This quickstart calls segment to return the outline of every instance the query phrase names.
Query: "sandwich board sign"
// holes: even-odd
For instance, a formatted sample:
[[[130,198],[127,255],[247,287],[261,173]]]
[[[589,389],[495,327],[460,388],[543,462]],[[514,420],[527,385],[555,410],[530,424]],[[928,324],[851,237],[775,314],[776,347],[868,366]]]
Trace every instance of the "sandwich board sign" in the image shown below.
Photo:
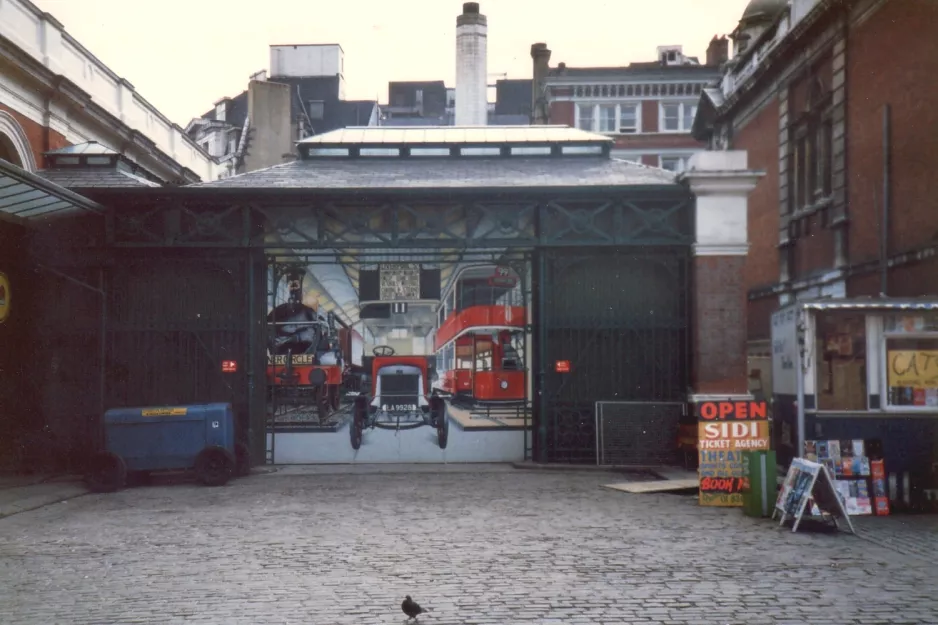
[[[793,533],[798,528],[809,502],[822,512],[828,513],[834,521],[835,526],[840,527],[837,519],[845,519],[851,533],[855,533],[853,526],[834,484],[833,478],[825,465],[796,457],[792,462],[779,493],[773,514],[773,519],[780,514],[780,527],[788,518],[793,520]]]

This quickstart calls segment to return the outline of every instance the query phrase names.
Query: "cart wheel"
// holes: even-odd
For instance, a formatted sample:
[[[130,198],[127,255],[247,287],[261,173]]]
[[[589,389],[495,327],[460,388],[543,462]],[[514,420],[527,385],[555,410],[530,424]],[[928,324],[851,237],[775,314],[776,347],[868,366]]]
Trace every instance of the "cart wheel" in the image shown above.
[[[353,412],[353,418],[350,424],[350,440],[352,448],[357,451],[360,447],[363,439],[363,433],[366,417],[367,408],[362,402],[356,401]]]
[[[429,401],[430,421],[431,426],[435,428],[439,428],[446,415],[446,409],[444,401],[439,396],[431,396]]]
[[[109,452],[103,452],[92,457],[89,466],[90,470],[86,478],[87,485],[92,492],[105,493],[114,492],[125,486],[127,478],[127,469],[125,461],[119,455]]]
[[[444,416],[442,417],[443,421],[441,426],[437,428],[438,436],[438,444],[441,449],[446,449],[448,441],[449,424],[449,420],[444,413]]]
[[[198,455],[195,462],[195,471],[198,478],[202,483],[208,486],[220,486],[226,484],[234,473],[237,464],[233,455],[223,447],[211,446],[202,450]]]
[[[236,476],[243,477],[250,475],[251,469],[251,463],[250,452],[246,444],[239,442],[235,444]]]
[[[438,436],[438,443],[441,449],[446,449],[448,441],[449,421],[447,417],[446,406],[442,398],[432,396],[430,405],[431,415],[431,421],[437,430]]]

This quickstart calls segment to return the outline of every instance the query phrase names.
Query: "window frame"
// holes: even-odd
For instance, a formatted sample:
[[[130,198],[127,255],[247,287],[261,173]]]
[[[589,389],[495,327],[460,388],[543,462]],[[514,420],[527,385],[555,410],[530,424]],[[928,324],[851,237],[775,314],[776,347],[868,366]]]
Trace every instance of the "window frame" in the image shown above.
[[[633,135],[642,133],[642,102],[630,100],[621,102],[576,102],[574,113],[577,129],[607,135]],[[614,119],[613,130],[602,130],[602,109],[614,108]],[[626,107],[632,108],[635,112],[635,124],[634,128],[622,126],[622,110]],[[586,128],[580,125],[585,110],[590,110],[590,127]]]
[[[938,341],[938,330],[926,330],[911,332],[904,332],[889,329],[889,318],[904,316],[894,313],[883,315],[883,321],[880,348],[880,403],[881,408],[887,413],[938,413],[938,406],[895,405],[890,403],[889,369],[888,348],[889,340],[929,340]],[[938,313],[931,311],[910,311],[906,316],[929,316],[934,315],[938,318]]]
[[[662,154],[658,154],[658,164],[659,168],[676,173],[680,173],[686,170],[688,159],[689,161],[690,156]],[[664,161],[667,159],[674,159],[678,161],[680,166],[676,169],[670,170],[664,167]]]
[[[790,146],[788,160],[788,194],[786,210],[789,215],[810,212],[829,203],[833,197],[833,151],[833,112],[832,92],[818,94],[813,93],[802,112],[790,124],[788,134]]]
[[[670,134],[687,134],[691,132],[691,127],[685,127],[686,113],[686,108],[690,106],[693,110],[690,126],[693,126],[693,120],[696,115],[697,101],[671,100],[663,100],[658,102],[658,129],[659,133]],[[678,106],[678,112],[677,119],[678,125],[677,129],[666,129],[665,122],[666,117],[665,112],[668,106]]]

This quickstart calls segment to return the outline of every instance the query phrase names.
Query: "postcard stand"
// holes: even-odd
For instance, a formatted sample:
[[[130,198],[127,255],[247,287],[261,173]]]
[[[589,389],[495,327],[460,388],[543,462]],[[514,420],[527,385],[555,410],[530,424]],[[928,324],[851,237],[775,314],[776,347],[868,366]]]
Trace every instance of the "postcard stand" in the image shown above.
[[[855,533],[852,523],[837,492],[831,474],[825,465],[799,458],[795,458],[792,462],[778,497],[773,514],[773,520],[780,512],[781,516],[779,524],[780,528],[789,518],[793,520],[793,533],[797,530],[809,501],[811,499],[820,511],[830,516],[836,527],[840,529],[839,519],[845,520],[851,533]]]

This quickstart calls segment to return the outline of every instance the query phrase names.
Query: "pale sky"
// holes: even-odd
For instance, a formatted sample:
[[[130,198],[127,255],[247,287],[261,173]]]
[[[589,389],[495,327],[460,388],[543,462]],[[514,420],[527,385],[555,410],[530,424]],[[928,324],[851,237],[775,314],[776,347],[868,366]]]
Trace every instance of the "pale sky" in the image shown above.
[[[346,98],[387,100],[388,80],[445,80],[449,87],[455,86],[455,22],[463,0],[228,0],[221,2],[201,0],[32,0],[39,7],[55,16],[70,34],[119,75],[130,81],[141,95],[180,126],[211,108],[217,99],[243,92],[252,73],[269,68],[269,44],[340,43],[345,53]],[[530,44],[544,41],[552,51],[551,66],[564,61],[570,66],[604,66],[654,60],[656,45],[683,45],[685,53],[703,59],[711,36],[730,33],[750,0],[480,0],[481,12],[488,17],[488,72],[514,78],[531,78]]]

